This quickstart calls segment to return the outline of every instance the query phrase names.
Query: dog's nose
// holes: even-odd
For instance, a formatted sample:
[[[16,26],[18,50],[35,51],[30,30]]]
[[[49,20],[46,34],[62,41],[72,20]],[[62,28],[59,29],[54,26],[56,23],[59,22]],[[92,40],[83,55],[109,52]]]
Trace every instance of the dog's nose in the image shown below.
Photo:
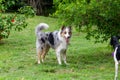
[[[71,36],[68,36],[68,40],[70,37]]]

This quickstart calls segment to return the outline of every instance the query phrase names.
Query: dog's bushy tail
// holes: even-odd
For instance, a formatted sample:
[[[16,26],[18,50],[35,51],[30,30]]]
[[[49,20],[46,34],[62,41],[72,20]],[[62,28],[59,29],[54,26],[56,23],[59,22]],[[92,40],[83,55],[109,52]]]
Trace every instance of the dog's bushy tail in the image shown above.
[[[35,32],[36,34],[42,30],[45,29],[49,28],[49,25],[45,23],[40,23],[40,24],[36,26]]]

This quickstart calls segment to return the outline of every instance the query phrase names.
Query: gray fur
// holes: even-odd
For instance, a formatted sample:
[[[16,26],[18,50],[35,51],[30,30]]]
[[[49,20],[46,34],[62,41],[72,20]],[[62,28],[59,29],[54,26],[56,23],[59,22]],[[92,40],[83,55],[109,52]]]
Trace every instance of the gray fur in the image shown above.
[[[71,35],[68,31],[72,32],[71,31],[71,29],[67,27],[63,27],[65,28],[63,30],[66,31],[67,35],[63,37],[62,35],[61,37],[62,30],[59,31],[49,32],[44,32],[41,30],[46,29],[49,27],[46,23],[40,23],[36,28],[35,32],[36,34],[36,39],[37,37],[36,42],[36,46],[38,57],[38,63],[40,63],[40,59],[39,55],[43,54],[42,53],[40,54],[39,52],[45,52],[42,50],[46,50],[47,53],[47,48],[49,51],[49,47],[53,48],[56,52],[57,57],[59,65],[60,63],[61,65],[61,57],[60,59],[61,56],[61,52],[63,55],[63,59],[65,64],[67,64],[66,59],[66,51],[68,43],[69,38],[70,40]]]

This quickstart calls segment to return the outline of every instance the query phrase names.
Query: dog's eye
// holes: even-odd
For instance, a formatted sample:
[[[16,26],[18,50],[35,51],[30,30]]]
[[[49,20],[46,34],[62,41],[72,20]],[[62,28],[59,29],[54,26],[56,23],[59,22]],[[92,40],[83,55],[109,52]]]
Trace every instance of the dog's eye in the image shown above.
[[[66,34],[66,32],[63,33]]]
[[[68,33],[71,34],[71,32]]]

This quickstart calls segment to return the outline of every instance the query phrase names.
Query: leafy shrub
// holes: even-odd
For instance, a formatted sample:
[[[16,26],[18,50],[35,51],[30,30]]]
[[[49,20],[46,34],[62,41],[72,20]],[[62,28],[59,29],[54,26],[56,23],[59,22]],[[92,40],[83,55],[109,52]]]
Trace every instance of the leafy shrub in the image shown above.
[[[27,17],[31,16],[32,18],[35,14],[35,10],[30,6],[25,6],[21,7],[18,11],[22,14],[23,14]]]
[[[27,0],[0,0],[0,1],[2,5],[2,10],[6,10],[8,12],[17,12],[18,9],[24,6],[27,6]],[[1,8],[0,7],[0,9],[1,9]]]
[[[1,23],[0,28],[0,39],[4,38],[8,38],[9,35],[11,30],[13,29],[16,30],[20,31],[20,30],[24,29],[27,25],[26,20],[25,22],[26,18],[22,15],[13,14],[11,15],[2,15],[1,13],[0,18],[0,25]]]
[[[35,14],[34,10],[29,6],[24,6],[24,7],[19,9],[19,12],[23,14],[19,14],[15,13],[17,14],[3,15],[1,12],[0,17],[0,40],[3,38],[8,38],[8,37],[10,33],[10,31],[14,29],[14,30],[19,31],[23,30],[27,25],[26,19],[30,16],[28,15],[32,16],[36,15]]]
[[[2,11],[8,10],[8,8],[14,5],[15,5],[15,4],[17,0],[0,0],[0,6],[1,4],[0,9]]]
[[[71,0],[73,1],[67,0],[54,0],[54,3],[57,3],[57,10],[54,15],[58,17],[61,20],[59,21],[63,21],[62,24],[73,25],[75,26],[76,30],[80,31],[84,29],[87,33],[87,34],[86,38],[89,39],[92,37],[94,37],[95,38],[97,42],[101,42],[106,41],[112,36],[115,35],[119,35],[120,31],[120,0]]]

